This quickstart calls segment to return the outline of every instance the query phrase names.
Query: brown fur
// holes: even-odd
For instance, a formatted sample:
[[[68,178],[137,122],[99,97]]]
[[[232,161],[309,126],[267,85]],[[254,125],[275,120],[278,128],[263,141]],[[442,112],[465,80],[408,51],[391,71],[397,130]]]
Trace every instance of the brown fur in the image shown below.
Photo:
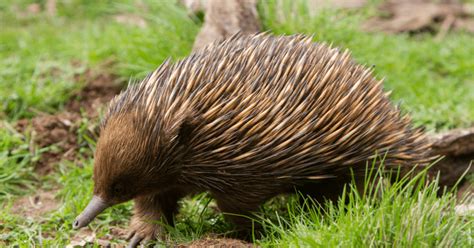
[[[379,81],[371,75],[371,70],[355,63],[346,51],[342,52],[325,44],[313,43],[308,36],[275,37],[262,34],[253,36],[235,36],[222,43],[211,45],[174,64],[166,62],[139,84],[133,85],[113,100],[102,124],[101,135],[97,145],[94,174],[95,194],[109,202],[117,203],[135,198],[136,208],[132,229],[143,237],[153,237],[158,231],[158,225],[148,222],[162,218],[172,224],[172,216],[177,210],[176,202],[188,193],[207,191],[216,199],[219,207],[223,212],[247,215],[258,209],[261,204],[278,194],[294,192],[295,188],[321,199],[323,194],[333,200],[349,177],[351,168],[357,175],[364,171],[366,162],[381,154],[387,167],[411,165],[428,162],[429,144],[421,130],[412,128],[408,116],[400,116],[399,110],[392,106]],[[242,228],[248,228],[250,223],[247,219],[229,215],[230,219]]]

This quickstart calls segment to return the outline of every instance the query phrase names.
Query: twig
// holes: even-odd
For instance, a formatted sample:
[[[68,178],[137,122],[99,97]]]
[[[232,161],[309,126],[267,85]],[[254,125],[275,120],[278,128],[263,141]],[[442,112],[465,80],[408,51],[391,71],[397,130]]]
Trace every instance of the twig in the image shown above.
[[[453,25],[455,21],[455,19],[454,15],[449,14],[444,20],[438,33],[435,38],[435,41],[441,41],[446,35],[449,30]]]

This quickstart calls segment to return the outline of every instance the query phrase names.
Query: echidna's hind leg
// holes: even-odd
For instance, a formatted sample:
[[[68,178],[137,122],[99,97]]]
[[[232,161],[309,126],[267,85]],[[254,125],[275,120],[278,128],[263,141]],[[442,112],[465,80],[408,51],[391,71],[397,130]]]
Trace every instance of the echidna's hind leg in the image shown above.
[[[129,233],[127,239],[130,239],[128,247],[136,247],[138,244],[147,242],[155,239],[164,234],[161,223],[165,223],[169,225],[173,226],[174,222],[173,218],[178,210],[178,200],[179,200],[186,195],[186,191],[179,189],[175,189],[154,195],[139,197],[134,200],[135,201],[134,214],[131,221]]]
[[[214,196],[217,202],[217,204],[220,210],[228,220],[229,220],[235,225],[238,238],[249,240],[251,240],[252,236],[254,235],[258,236],[261,231],[261,225],[255,221],[255,217],[254,213],[259,209],[260,205],[265,202],[265,198],[260,199],[256,198],[251,200],[244,200],[237,197],[233,197],[230,195],[224,197]]]
[[[318,204],[318,206],[324,207],[327,200],[337,204],[338,199],[342,196],[345,187],[347,193],[351,190],[349,187],[349,183],[353,183],[351,177],[340,177],[335,179],[327,179],[320,181],[312,183],[307,183],[297,188],[297,192],[302,195],[301,202],[305,203],[305,207],[310,207],[311,200],[309,203],[307,199],[303,199],[308,196]],[[356,186],[359,190],[361,184],[359,180],[355,180]]]

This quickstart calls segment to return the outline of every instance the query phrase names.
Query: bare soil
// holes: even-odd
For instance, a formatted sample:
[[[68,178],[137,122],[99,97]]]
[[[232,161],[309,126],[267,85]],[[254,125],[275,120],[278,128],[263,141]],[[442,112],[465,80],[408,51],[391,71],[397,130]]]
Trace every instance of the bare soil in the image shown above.
[[[207,237],[209,238],[205,238],[191,242],[192,243],[179,245],[176,247],[181,248],[200,248],[204,247],[217,248],[245,248],[258,247],[255,245],[241,240],[225,238],[215,238]]]
[[[56,210],[59,206],[59,202],[55,198],[56,192],[52,191],[38,191],[33,195],[25,196],[18,199],[13,203],[12,212],[14,214],[23,216],[27,216],[36,220],[40,219],[43,215],[49,212]]]
[[[82,229],[74,235],[71,239],[70,243],[66,246],[67,248],[80,247],[89,247],[95,244],[99,245],[101,247],[125,247],[127,243],[123,240],[118,243],[112,239],[115,239],[125,237],[126,233],[126,230],[119,228],[111,227],[111,232],[112,233],[100,238],[96,238],[96,233],[89,229]],[[254,248],[259,247],[254,244],[240,240],[227,238],[207,237],[184,244],[178,244],[166,247],[187,248]]]
[[[99,238],[96,237],[96,233],[91,230],[92,229],[87,228],[83,228],[76,232],[74,236],[71,238],[70,243],[65,248],[82,247],[91,247],[95,244],[99,245],[99,247],[125,247],[125,245],[121,245],[113,242],[114,237],[116,239],[121,237],[125,237],[126,233],[126,230],[121,228],[115,227],[110,227],[110,232],[111,233]]]
[[[86,85],[79,91],[74,93],[70,101],[66,103],[66,111],[69,112],[79,113],[83,109],[89,118],[93,118],[97,117],[98,113],[97,109],[110,101],[113,97],[119,93],[122,88],[118,79],[115,75],[105,72],[100,72],[88,70],[84,73],[74,77],[77,82],[86,82]]]

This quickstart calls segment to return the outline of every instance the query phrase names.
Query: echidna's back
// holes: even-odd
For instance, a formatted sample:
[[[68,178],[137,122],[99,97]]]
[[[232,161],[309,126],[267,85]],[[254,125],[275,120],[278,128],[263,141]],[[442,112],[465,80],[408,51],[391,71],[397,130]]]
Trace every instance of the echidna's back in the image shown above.
[[[381,82],[373,78],[371,71],[355,63],[346,51],[342,52],[324,44],[313,43],[310,38],[301,36],[277,37],[266,35],[244,37],[237,36],[220,44],[214,44],[173,65],[164,65],[150,78],[161,78],[160,90],[155,91],[163,109],[184,106],[192,110],[198,126],[194,131],[191,141],[188,166],[218,167],[229,173],[239,173],[247,175],[266,175],[297,178],[332,173],[345,169],[352,165],[359,165],[372,158],[375,152],[384,157],[386,165],[413,164],[426,161],[429,146],[421,130],[411,128],[409,118],[400,116],[399,110],[391,104],[386,94],[382,91]]]

